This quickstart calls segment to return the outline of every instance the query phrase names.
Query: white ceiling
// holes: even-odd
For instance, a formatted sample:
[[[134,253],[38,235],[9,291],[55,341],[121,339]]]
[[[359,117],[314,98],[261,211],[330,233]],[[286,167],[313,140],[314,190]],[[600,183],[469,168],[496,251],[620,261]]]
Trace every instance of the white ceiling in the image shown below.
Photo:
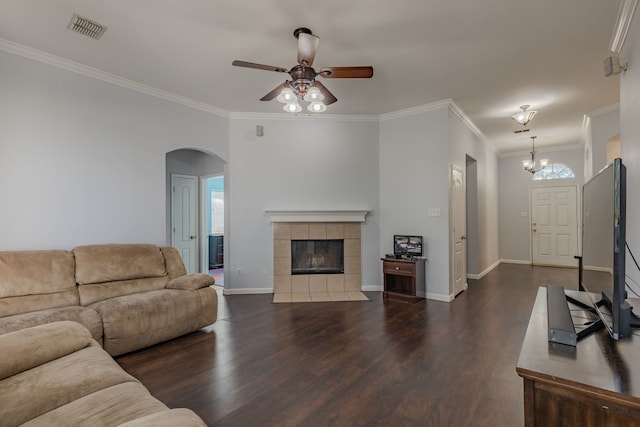
[[[292,33],[295,28],[305,26],[321,39],[314,67],[362,65],[374,66],[373,79],[327,79],[322,81],[339,100],[322,114],[357,115],[379,115],[453,98],[494,147],[501,153],[531,149],[529,136],[537,134],[536,147],[580,144],[584,114],[619,102],[618,77],[604,78],[602,61],[610,55],[608,49],[620,4],[620,0],[323,0],[0,0],[0,38],[231,112],[278,113],[282,111],[278,101],[262,102],[258,99],[284,81],[286,74],[231,66],[234,59],[290,68],[296,64],[297,42]],[[93,40],[66,29],[73,12],[109,27],[101,40]],[[524,103],[539,111],[530,125],[531,132],[516,135],[512,131],[522,128],[509,118]]]

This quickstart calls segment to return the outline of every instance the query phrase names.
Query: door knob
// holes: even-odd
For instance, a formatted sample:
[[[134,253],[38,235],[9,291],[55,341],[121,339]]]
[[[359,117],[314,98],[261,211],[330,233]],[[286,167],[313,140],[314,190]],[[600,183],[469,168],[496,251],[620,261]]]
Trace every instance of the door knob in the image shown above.
[[[467,237],[463,235],[463,236],[460,237],[462,241],[463,240],[467,239]]]
[[[190,240],[191,238],[192,240],[197,238],[195,237],[197,236],[190,236]]]

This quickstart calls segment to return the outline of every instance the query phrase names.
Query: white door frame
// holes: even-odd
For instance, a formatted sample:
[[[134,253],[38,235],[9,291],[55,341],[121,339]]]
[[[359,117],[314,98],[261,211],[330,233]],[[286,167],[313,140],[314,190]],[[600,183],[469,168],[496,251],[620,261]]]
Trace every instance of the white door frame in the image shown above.
[[[575,181],[572,183],[565,183],[559,182],[552,185],[529,185],[529,225],[528,229],[529,233],[529,246],[530,254],[529,261],[532,266],[534,261],[533,234],[533,223],[534,219],[533,204],[533,191],[539,189],[565,187],[574,187],[576,192],[576,237],[577,251],[576,255],[581,255],[580,250],[582,243],[582,236],[581,232],[582,228],[582,207],[580,185],[576,184]]]
[[[465,173],[464,169],[454,164],[450,164],[449,177],[449,198],[450,208],[449,212],[450,244],[450,293],[453,297],[468,288],[466,273],[467,254],[466,253],[466,211],[465,202],[466,198],[465,179]],[[461,184],[462,192],[460,200],[462,205],[457,207],[461,209],[461,214],[460,221],[458,225],[461,229],[456,230],[456,224],[457,216],[456,205],[454,202],[454,193],[453,176],[454,172],[460,173],[462,180]],[[462,254],[462,258],[459,267],[461,269],[460,274],[463,284],[456,289],[456,245],[460,246]],[[460,236],[459,243],[457,236]]]

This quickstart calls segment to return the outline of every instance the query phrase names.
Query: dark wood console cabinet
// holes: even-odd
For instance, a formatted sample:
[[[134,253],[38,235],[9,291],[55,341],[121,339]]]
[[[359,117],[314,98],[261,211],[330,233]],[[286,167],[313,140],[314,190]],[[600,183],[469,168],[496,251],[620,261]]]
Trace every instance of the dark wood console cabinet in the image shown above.
[[[606,330],[597,331],[579,341],[576,347],[548,342],[546,286],[539,289],[516,368],[524,383],[524,410],[525,426],[640,426],[640,338],[635,330],[631,337],[615,341],[611,339]]]
[[[219,268],[223,268],[224,250],[224,235],[209,235],[209,269]]]
[[[426,294],[425,273],[425,259],[410,260],[387,258],[382,258],[383,264],[384,286],[383,299],[394,300],[415,303],[423,300]]]

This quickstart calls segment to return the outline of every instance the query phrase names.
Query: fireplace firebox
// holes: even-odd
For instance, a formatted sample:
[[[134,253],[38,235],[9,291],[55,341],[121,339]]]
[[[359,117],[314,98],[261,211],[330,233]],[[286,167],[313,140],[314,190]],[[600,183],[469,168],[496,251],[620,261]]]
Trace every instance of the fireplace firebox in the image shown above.
[[[344,274],[344,239],[335,239],[333,240],[291,240],[291,275],[322,274]]]

